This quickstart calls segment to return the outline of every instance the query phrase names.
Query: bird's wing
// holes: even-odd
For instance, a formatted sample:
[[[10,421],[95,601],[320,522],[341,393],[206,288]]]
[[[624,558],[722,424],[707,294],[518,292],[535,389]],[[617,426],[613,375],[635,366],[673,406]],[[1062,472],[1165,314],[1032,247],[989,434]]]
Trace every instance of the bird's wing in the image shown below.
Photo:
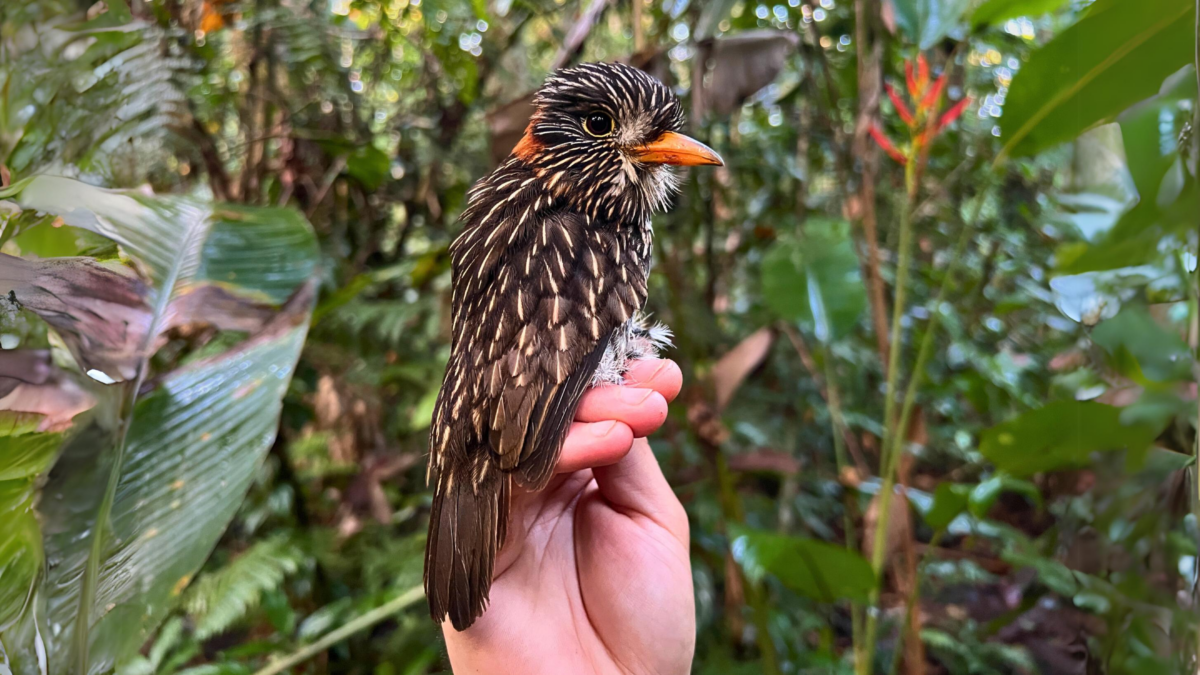
[[[454,321],[455,345],[434,418],[434,465],[439,453],[486,446],[503,471],[513,473],[521,485],[535,490],[544,486],[552,474],[567,428],[615,329],[625,323],[644,303],[647,291],[644,267],[618,230],[587,227],[582,217],[565,212],[528,219],[528,223],[501,221],[490,246],[458,246],[454,263],[456,304]],[[486,240],[483,229],[463,234]]]

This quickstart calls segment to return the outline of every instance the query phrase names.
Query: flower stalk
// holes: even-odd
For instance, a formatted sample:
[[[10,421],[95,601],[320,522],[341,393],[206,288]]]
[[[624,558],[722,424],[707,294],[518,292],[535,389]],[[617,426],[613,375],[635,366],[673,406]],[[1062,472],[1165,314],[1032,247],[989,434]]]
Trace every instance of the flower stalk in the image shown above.
[[[921,179],[933,140],[967,108],[971,98],[966,97],[943,112],[941,105],[949,71],[932,80],[929,65],[922,54],[917,59],[906,63],[906,88],[913,107],[908,104],[890,84],[886,85],[886,91],[908,133],[908,140],[903,143],[894,142],[877,123],[870,130],[871,136],[892,159],[903,166],[905,171],[905,201],[900,213],[898,252],[894,291],[889,355],[886,372],[885,431],[881,444],[880,461],[881,488],[876,526],[872,539],[871,564],[877,582],[868,604],[876,610],[868,612],[855,661],[856,675],[871,675],[878,629],[880,590],[882,586],[888,526],[900,457],[904,448],[903,438],[915,403],[915,395],[925,364],[932,350],[932,338],[938,324],[937,308],[951,283],[962,255],[956,255],[942,285],[910,380],[897,416],[902,340],[902,320],[906,312],[913,252],[913,227]],[[967,223],[960,237],[959,249],[964,248],[971,223]]]

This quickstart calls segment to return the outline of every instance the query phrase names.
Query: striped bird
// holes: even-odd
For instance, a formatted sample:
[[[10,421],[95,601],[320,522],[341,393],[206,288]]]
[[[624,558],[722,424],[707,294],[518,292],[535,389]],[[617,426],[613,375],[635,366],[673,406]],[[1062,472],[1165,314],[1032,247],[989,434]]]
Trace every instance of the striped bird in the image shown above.
[[[582,394],[592,384],[621,382],[627,360],[653,355],[670,336],[662,327],[647,328],[640,313],[645,303],[651,258],[651,215],[666,208],[679,182],[669,165],[722,165],[720,157],[708,147],[678,132],[684,122],[681,105],[671,90],[644,72],[622,64],[596,63],[560,70],[549,77],[534,99],[535,112],[522,139],[502,166],[472,186],[462,218],[464,229],[452,244],[452,351],[432,418],[428,480],[434,491],[425,562],[425,587],[433,620],[441,622],[448,617],[457,631],[469,627],[486,608],[497,550],[504,544],[512,485],[540,491],[548,483]]]

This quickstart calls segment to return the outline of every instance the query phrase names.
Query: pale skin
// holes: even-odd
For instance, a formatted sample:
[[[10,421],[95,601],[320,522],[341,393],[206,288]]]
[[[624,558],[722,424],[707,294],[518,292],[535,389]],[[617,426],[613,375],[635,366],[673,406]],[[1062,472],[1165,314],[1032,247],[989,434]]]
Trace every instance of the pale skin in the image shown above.
[[[690,672],[695,643],[695,617],[687,515],[663,475],[645,437],[665,422],[668,404],[679,392],[683,378],[677,365],[667,360],[645,360],[632,363],[624,385],[590,389],[583,397],[550,485],[541,493],[515,492],[506,543],[498,555],[488,610],[466,632],[456,632],[447,621],[443,626],[448,653],[456,675],[522,674],[527,675],[680,675]]]

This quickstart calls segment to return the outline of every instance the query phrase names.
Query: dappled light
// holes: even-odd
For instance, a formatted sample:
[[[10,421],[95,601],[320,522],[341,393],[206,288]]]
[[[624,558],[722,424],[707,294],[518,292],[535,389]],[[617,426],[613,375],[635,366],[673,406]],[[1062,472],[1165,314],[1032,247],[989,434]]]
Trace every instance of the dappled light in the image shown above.
[[[1200,663],[1197,388],[1200,373],[1199,2],[1182,0],[0,0],[0,673],[16,675],[414,675],[455,672],[749,675],[1194,675]]]

